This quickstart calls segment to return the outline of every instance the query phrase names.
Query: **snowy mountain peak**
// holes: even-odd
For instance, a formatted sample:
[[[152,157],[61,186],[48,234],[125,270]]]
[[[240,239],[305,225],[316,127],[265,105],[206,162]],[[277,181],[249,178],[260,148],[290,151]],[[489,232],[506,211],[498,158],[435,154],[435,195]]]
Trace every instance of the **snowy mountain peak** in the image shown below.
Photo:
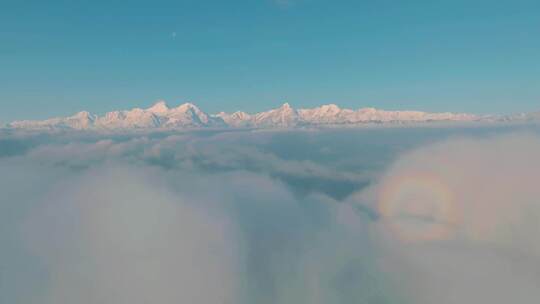
[[[341,111],[340,107],[334,104],[326,104],[328,105],[323,105],[319,108],[324,111],[338,112],[340,109]]]
[[[71,118],[78,119],[86,119],[93,120],[96,118],[93,115],[86,111],[81,111],[71,116]]]
[[[375,113],[379,110],[378,109],[371,107],[366,107],[364,108],[360,108],[358,111],[365,113]],[[406,111],[409,112],[411,111]]]
[[[232,116],[235,117],[242,119],[244,119],[249,117],[251,116],[247,113],[242,111],[237,111],[233,113]]]
[[[292,108],[288,103],[284,103],[281,107],[265,112],[257,113],[254,118],[252,123],[256,126],[269,127],[289,127],[297,125],[299,120],[297,111]]]
[[[366,107],[355,110],[341,108],[335,104],[328,104],[313,108],[295,109],[287,102],[277,108],[262,112],[251,114],[240,111],[232,113],[221,112],[214,115],[209,115],[192,103],[184,103],[174,107],[169,107],[165,101],[158,101],[147,109],[136,108],[129,110],[109,112],[101,116],[97,116],[85,111],[63,118],[55,118],[39,121],[16,121],[6,126],[10,128],[42,130],[67,129],[88,130],[174,129],[199,128],[211,127],[216,128],[228,127],[233,128],[284,128],[308,126],[358,126],[368,124],[389,124],[445,122],[460,122],[487,121],[484,117],[463,113],[432,113],[416,111],[389,111]],[[499,118],[490,116],[490,121],[540,121],[540,114],[525,114]]]
[[[161,100],[157,102],[154,105],[147,109],[147,111],[154,113],[164,113],[170,110],[166,102]]]
[[[186,102],[188,103],[184,103],[175,108],[176,109],[180,111],[187,111],[191,109],[193,110],[200,111],[200,110],[197,106],[192,103]]]
[[[282,109],[292,109],[292,108],[288,102],[286,102],[279,108]]]
[[[252,122],[252,116],[249,114],[245,112],[239,111],[237,111],[231,114],[225,112],[221,112],[213,116],[216,118],[223,120],[224,123],[229,126],[234,127],[244,127],[251,126]]]

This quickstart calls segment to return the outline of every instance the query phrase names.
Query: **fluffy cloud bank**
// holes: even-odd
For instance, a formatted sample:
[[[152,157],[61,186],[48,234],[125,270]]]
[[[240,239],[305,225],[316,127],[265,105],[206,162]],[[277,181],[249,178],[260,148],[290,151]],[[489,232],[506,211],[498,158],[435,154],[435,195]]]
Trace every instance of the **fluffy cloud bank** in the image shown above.
[[[396,136],[383,130],[375,136],[359,135],[350,131],[279,133],[160,134],[117,138],[87,137],[7,139],[11,151],[0,158],[2,200],[0,204],[0,303],[52,303],[202,303],[489,303],[532,302],[540,296],[540,243],[537,236],[540,232],[540,137],[533,133],[475,134],[463,132],[449,136],[418,135],[434,131],[410,130]]]
[[[180,302],[203,303],[237,303],[235,296],[238,282],[229,279],[236,276],[238,254],[235,234],[227,220],[206,210],[162,186],[161,177],[153,172],[118,167],[114,168],[95,168],[80,176],[75,176],[68,181],[61,181],[51,189],[32,213],[25,226],[25,233],[31,249],[50,271],[51,280],[41,303],[146,303],[150,302],[167,303]]]
[[[416,303],[484,303],[533,302],[540,297],[540,292],[537,287],[540,282],[540,194],[540,137],[532,134],[508,134],[483,138],[453,139],[418,149],[402,156],[393,164],[376,185],[354,196],[353,201],[367,205],[377,211],[381,219],[376,224],[381,251],[387,259],[386,267],[399,278]]]
[[[40,144],[18,155],[0,159],[2,191],[8,199],[0,204],[3,228],[0,238],[5,241],[7,250],[0,253],[3,299],[11,303],[146,303],[150,301],[159,303],[346,303],[356,300],[390,299],[391,295],[384,291],[384,281],[369,261],[374,258],[371,252],[362,248],[368,241],[364,235],[341,225],[336,217],[342,208],[337,201],[317,191],[296,195],[282,175],[327,180],[351,180],[355,177],[315,163],[281,159],[274,154],[231,144],[230,139],[213,138],[223,143],[209,146],[204,137],[166,137],[161,138],[93,139]],[[216,152],[224,146],[226,154]]]

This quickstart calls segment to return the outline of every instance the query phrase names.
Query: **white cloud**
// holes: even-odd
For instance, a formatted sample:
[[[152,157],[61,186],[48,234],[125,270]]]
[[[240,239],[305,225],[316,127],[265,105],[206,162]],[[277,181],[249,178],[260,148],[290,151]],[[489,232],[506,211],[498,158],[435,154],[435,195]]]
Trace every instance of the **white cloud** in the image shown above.
[[[356,132],[301,132],[282,135],[277,133],[149,134],[138,137],[95,137],[76,136],[21,139],[26,143],[0,159],[0,241],[3,245],[0,255],[0,300],[12,303],[141,303],[150,300],[161,303],[406,303],[425,304],[534,302],[539,296],[540,260],[540,193],[536,181],[540,180],[540,138],[533,134],[480,135],[444,140],[403,154],[383,172],[374,172],[391,156],[382,149],[368,150],[371,143],[401,152],[422,130],[411,130],[385,139],[378,133],[371,137],[354,137]],[[326,194],[347,183],[359,185],[371,180],[372,185],[342,202]],[[296,193],[307,187],[301,196]]]
[[[284,160],[254,150],[234,149],[228,157],[217,153],[222,146],[201,145],[187,155],[194,157],[200,152],[205,154],[205,161],[229,166],[231,170],[207,171],[198,166],[156,166],[146,159],[148,150],[161,154],[165,148],[180,161],[193,144],[201,138],[178,138],[80,141],[39,145],[19,156],[0,159],[0,185],[7,200],[0,203],[0,223],[9,229],[0,230],[0,239],[12,239],[0,254],[0,265],[6,278],[17,288],[25,287],[26,293],[17,294],[3,293],[10,303],[68,303],[99,304],[146,303],[150,301],[164,303],[349,303],[355,299],[383,299],[391,298],[379,289],[371,290],[372,286],[384,286],[384,281],[370,261],[374,255],[363,248],[369,241],[358,226],[349,228],[340,224],[335,218],[342,206],[332,199],[314,192],[301,197],[294,195],[284,183],[270,176],[269,172],[285,172],[303,177],[312,174],[330,178],[336,173],[319,165]],[[247,171],[236,155],[252,157],[254,161],[264,163],[256,170]],[[28,264],[28,272],[20,274],[15,265]],[[18,212],[16,218],[6,211]]]
[[[540,192],[537,182],[540,178],[540,137],[530,134],[509,134],[483,138],[453,139],[418,149],[402,156],[384,175],[375,186],[354,196],[351,201],[361,204],[366,204],[377,211],[381,218],[377,225],[377,239],[385,256],[384,263],[387,270],[395,274],[395,280],[401,280],[415,303],[484,303],[533,302],[540,297],[540,292],[537,287],[540,279]]]
[[[191,203],[161,184],[160,176],[149,170],[97,167],[84,174],[62,181],[48,192],[29,217],[25,229],[30,248],[43,261],[51,275],[45,293],[39,296],[41,303],[105,303],[125,304],[154,302],[163,303],[238,303],[238,266],[238,241],[231,225],[226,219],[209,213],[197,204]]]

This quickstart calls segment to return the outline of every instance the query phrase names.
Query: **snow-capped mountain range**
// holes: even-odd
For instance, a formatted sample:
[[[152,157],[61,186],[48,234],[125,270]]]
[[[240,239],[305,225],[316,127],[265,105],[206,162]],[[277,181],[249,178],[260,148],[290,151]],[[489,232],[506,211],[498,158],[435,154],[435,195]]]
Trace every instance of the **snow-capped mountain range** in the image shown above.
[[[307,109],[294,109],[287,102],[278,108],[263,112],[252,114],[241,112],[228,113],[222,112],[212,115],[205,113],[195,105],[191,103],[185,103],[175,107],[170,107],[163,101],[159,101],[147,109],[136,108],[129,110],[109,112],[102,116],[98,116],[85,111],[81,112],[69,117],[48,119],[39,121],[31,120],[16,121],[7,125],[8,128],[17,129],[44,130],[69,129],[80,130],[120,130],[143,129],[187,129],[210,128],[286,128],[310,126],[352,126],[370,124],[395,124],[441,122],[468,122],[488,120],[494,120],[493,117],[480,116],[462,113],[430,113],[418,111],[388,111],[371,108],[362,108],[357,110],[343,109],[334,104],[323,105],[315,108]],[[529,116],[508,116],[508,120],[523,119],[529,118]],[[495,120],[504,120],[502,117]]]

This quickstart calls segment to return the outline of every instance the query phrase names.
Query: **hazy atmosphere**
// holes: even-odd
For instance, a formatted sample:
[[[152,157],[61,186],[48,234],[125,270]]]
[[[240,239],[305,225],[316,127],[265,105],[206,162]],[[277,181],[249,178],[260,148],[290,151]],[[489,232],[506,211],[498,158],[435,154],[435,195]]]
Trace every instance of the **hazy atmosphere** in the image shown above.
[[[0,304],[503,304],[540,303],[540,0],[153,0],[106,1],[0,0]]]

